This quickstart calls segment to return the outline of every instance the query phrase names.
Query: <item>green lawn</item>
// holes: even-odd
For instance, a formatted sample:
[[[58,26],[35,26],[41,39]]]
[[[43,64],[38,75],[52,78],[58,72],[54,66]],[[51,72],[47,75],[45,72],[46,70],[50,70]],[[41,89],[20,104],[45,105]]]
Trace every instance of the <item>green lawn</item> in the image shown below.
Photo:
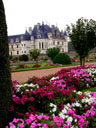
[[[32,66],[30,67],[32,68],[27,68],[15,69],[11,69],[11,72],[15,72],[24,71],[34,70],[45,69],[53,68],[62,67],[70,66],[74,66],[78,65],[76,66],[80,65],[80,62],[73,62],[72,64],[62,65],[48,66],[43,66],[49,63],[48,62],[45,62],[41,63],[37,63],[39,64],[43,67],[39,67],[33,68],[32,65],[33,67],[34,63],[25,63],[27,64],[23,63],[22,64],[27,65],[25,64]],[[13,64],[13,66],[19,67],[17,66],[21,64],[21,63],[16,63],[18,64]],[[96,61],[89,61],[91,62],[87,62],[84,64],[89,63],[89,64],[92,63],[96,62]]]
[[[60,67],[73,66],[79,65],[79,62],[73,62],[72,64],[62,65],[49,66],[38,67],[34,68],[27,68],[15,69],[11,69],[11,72],[15,72],[24,71],[35,70],[44,69],[55,68]],[[44,64],[45,63],[41,64],[44,65]],[[32,66],[32,65],[31,64],[31,66]]]
[[[92,88],[82,90],[82,92],[91,91],[92,92],[96,92],[96,87],[92,87]]]

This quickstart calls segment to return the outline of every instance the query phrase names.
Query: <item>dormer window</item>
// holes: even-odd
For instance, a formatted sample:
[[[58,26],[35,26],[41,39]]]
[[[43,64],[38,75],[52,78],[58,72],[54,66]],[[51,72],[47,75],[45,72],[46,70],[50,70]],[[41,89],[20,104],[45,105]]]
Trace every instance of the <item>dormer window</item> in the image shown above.
[[[23,36],[21,36],[21,40],[23,40]]]
[[[59,42],[57,42],[57,45],[59,45]]]
[[[19,41],[19,39],[17,37],[16,40],[17,44]]]
[[[9,41],[12,43],[15,41],[12,39]]]
[[[41,35],[38,35],[38,39],[41,38]]]

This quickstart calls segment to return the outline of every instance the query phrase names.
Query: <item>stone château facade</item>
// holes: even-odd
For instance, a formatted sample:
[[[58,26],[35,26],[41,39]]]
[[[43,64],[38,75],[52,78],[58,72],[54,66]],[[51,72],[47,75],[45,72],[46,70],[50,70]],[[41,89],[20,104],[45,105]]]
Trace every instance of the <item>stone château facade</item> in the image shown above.
[[[9,55],[16,56],[22,55],[24,54],[28,55],[30,50],[35,49],[40,49],[41,54],[46,54],[46,50],[49,48],[54,48],[52,47],[60,48],[60,52],[68,52],[68,46],[67,35],[66,31],[64,32],[59,30],[58,27],[57,27],[53,25],[50,27],[49,25],[45,25],[43,22],[42,24],[38,23],[39,24],[35,25],[33,29],[30,26],[28,31],[27,29],[25,33],[26,34],[23,34],[11,36],[8,37],[9,47]]]

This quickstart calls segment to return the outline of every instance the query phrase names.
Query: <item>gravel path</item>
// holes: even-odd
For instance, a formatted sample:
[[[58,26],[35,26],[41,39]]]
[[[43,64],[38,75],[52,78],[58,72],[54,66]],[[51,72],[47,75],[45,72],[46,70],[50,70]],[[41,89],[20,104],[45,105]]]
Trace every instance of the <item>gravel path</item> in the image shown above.
[[[63,68],[70,68],[75,66],[71,66],[69,67],[63,67],[53,68],[47,69],[37,70],[25,71],[19,72],[15,72],[11,73],[11,75],[12,81],[16,80],[17,82],[22,83],[28,81],[28,79],[33,77],[34,76],[40,77],[47,76],[53,74],[54,74]],[[92,64],[94,63],[85,63],[88,64]],[[96,64],[95,62],[94,65],[95,64]]]
[[[34,76],[40,77],[47,76],[53,74],[54,74],[63,68],[63,67],[59,67],[57,68],[52,68],[48,69],[36,70],[27,71],[17,72],[12,72],[11,75],[12,81],[16,80],[17,82],[22,83],[27,81],[28,79],[33,77]],[[71,68],[69,67],[64,67],[65,68]]]

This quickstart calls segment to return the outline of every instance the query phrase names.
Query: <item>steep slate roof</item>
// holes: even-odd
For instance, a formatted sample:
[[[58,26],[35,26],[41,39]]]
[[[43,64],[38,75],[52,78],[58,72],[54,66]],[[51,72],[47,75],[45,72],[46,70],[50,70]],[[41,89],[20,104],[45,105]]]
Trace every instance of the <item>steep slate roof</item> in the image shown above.
[[[52,36],[53,34],[55,39],[56,37],[56,33],[58,32],[60,36],[61,39],[64,39],[65,36],[67,36],[66,30],[63,34],[62,36],[62,32],[59,31],[58,27],[55,27],[53,24],[53,27],[48,26],[48,25],[43,24],[39,26],[39,32],[37,29],[37,25],[35,25],[32,31],[32,32],[31,36],[27,30],[26,29],[25,34],[16,35],[10,36],[8,36],[8,41],[10,44],[10,40],[13,39],[14,43],[16,43],[16,38],[20,39],[19,40],[19,44],[21,41],[21,36],[23,36],[23,40],[30,40],[31,38],[29,37],[33,36],[35,40],[36,39],[37,39],[38,32],[40,35],[42,40],[43,39],[47,39],[48,37],[48,33],[51,32],[52,34]]]
[[[8,40],[9,44],[12,38],[14,42],[12,43],[16,43],[16,40],[18,37],[19,41],[20,44],[21,40],[21,36],[23,36],[23,40],[30,40],[30,35],[27,31],[26,29],[25,34],[16,35],[10,36],[8,36]]]
[[[42,24],[42,26],[41,24],[39,28],[40,32],[41,38],[48,38],[47,34],[50,32],[51,32],[51,28],[47,25]],[[32,36],[34,36],[34,39],[37,39],[38,29],[37,31],[37,26],[35,25],[32,32]]]
[[[10,44],[10,40],[13,39],[14,43],[16,42],[16,38],[20,39],[19,40],[20,43],[21,41],[21,36],[25,35],[23,34],[18,35],[8,36],[8,41]]]

